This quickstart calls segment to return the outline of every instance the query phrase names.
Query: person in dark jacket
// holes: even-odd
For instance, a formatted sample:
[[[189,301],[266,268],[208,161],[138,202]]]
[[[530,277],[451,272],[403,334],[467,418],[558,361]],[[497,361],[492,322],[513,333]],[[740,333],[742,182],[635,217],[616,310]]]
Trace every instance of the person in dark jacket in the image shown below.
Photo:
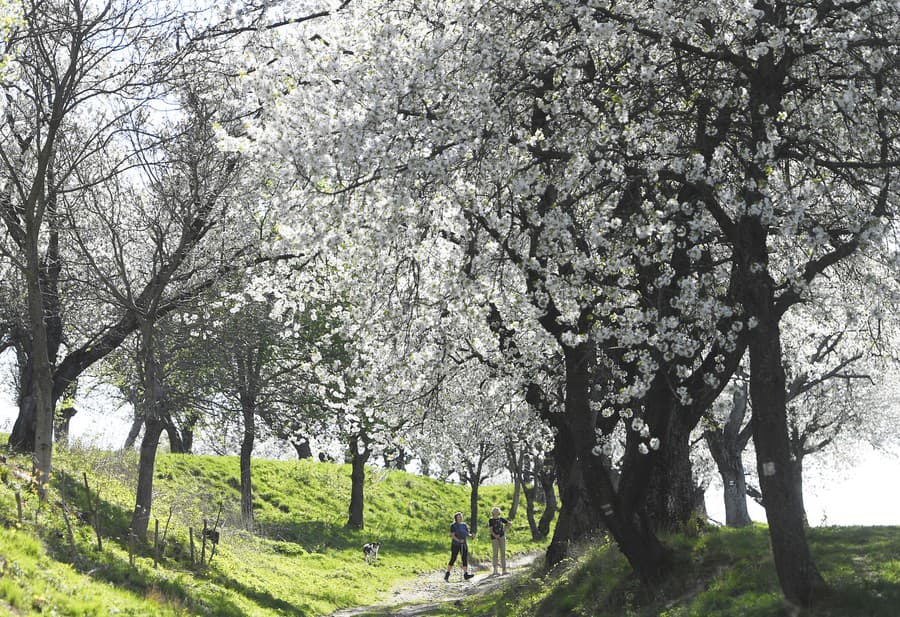
[[[501,512],[499,507],[493,507],[491,517],[488,521],[492,543],[493,553],[492,559],[493,571],[493,575],[501,574],[498,570],[498,565],[502,566],[502,575],[507,574],[506,551],[506,531],[510,528],[511,524],[509,520],[500,516]]]
[[[450,526],[451,546],[451,554],[448,566],[444,576],[444,581],[449,581],[451,570],[458,556],[461,558],[462,565],[464,572],[462,577],[466,580],[470,579],[475,575],[468,572],[468,554],[467,539],[474,536],[469,530],[467,524],[462,521],[462,512],[457,512],[454,516],[454,523]]]

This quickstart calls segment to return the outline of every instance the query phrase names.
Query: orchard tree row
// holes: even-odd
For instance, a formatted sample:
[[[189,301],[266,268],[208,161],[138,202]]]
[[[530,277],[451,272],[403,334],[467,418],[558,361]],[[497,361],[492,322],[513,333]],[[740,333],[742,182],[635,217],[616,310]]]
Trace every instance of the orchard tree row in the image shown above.
[[[141,442],[133,529],[145,534],[152,506],[153,462],[164,432],[173,451],[190,451],[195,430],[227,449],[235,432],[241,455],[242,515],[252,525],[251,455],[258,435],[272,433],[310,455],[310,443],[341,443],[352,466],[349,525],[362,528],[365,465],[379,456],[471,484],[474,522],[478,485],[503,461],[530,504],[540,485],[553,513],[553,481],[562,500],[547,559],[557,563],[573,542],[600,530],[611,535],[645,585],[666,577],[672,557],[657,533],[687,527],[703,509],[698,458],[711,459],[723,481],[727,524],[748,524],[747,494],[765,507],[779,581],[788,601],[808,606],[825,586],[807,547],[802,490],[804,460],[847,436],[879,446],[895,438],[894,396],[888,384],[896,351],[897,251],[900,8],[892,0],[707,2],[349,0],[342,3],[265,2],[177,9],[142,0],[57,0],[4,4],[2,85],[0,349],[14,349],[19,409],[9,445],[33,453],[40,485],[51,477],[54,418],[66,418],[82,375],[113,384],[136,412],[130,443]],[[751,442],[756,461],[749,483],[743,455]],[[533,534],[548,534],[549,520],[533,521]]]

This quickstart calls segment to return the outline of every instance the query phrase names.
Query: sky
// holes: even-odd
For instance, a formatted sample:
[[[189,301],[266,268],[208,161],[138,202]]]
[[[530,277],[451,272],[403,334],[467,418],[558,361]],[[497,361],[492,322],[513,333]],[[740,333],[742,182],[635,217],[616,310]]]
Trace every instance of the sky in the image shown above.
[[[900,525],[900,492],[894,490],[895,479],[900,477],[900,452],[888,456],[867,446],[855,453],[856,464],[829,472],[827,477],[820,473],[815,473],[812,464],[807,465],[808,473],[804,480],[804,499],[810,525]],[[129,409],[116,409],[108,404],[104,407],[102,400],[96,398],[76,402],[80,411],[71,420],[69,437],[97,447],[114,449],[121,448],[129,427]],[[9,432],[17,415],[10,394],[0,389],[0,432]],[[706,497],[708,516],[715,521],[724,522],[724,510],[720,488],[712,485],[707,491]],[[747,500],[753,520],[765,521],[765,511],[752,500]]]

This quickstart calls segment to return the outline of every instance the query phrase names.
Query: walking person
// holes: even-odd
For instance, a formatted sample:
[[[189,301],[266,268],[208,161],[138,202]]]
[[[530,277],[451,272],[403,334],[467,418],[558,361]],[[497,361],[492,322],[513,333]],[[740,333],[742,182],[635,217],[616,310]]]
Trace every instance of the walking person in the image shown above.
[[[506,550],[506,539],[505,534],[511,525],[510,521],[500,516],[501,512],[499,507],[494,507],[491,513],[491,517],[488,521],[492,543],[493,553],[492,557],[493,575],[498,575],[498,565],[502,567],[502,574],[507,575]]]
[[[451,554],[448,566],[444,576],[444,581],[449,581],[451,570],[458,556],[461,558],[462,567],[464,571],[463,577],[466,581],[470,579],[475,575],[468,572],[468,552],[467,539],[475,536],[469,530],[467,524],[462,521],[462,512],[456,512],[454,516],[454,523],[450,525],[451,547]]]

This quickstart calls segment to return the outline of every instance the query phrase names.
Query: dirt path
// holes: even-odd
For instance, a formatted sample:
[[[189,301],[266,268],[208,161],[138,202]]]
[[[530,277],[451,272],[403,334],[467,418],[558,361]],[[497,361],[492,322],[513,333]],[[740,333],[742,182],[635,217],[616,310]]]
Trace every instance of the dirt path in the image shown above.
[[[327,617],[358,617],[362,616],[395,617],[413,617],[421,615],[443,604],[457,602],[469,596],[487,593],[511,584],[523,573],[523,569],[528,566],[540,556],[543,552],[535,552],[517,556],[508,562],[510,574],[503,576],[493,576],[487,571],[475,573],[475,577],[467,581],[461,580],[460,568],[455,568],[449,583],[443,580],[443,571],[425,574],[412,581],[406,581],[393,588],[385,601],[375,605],[345,609],[333,613]]]

